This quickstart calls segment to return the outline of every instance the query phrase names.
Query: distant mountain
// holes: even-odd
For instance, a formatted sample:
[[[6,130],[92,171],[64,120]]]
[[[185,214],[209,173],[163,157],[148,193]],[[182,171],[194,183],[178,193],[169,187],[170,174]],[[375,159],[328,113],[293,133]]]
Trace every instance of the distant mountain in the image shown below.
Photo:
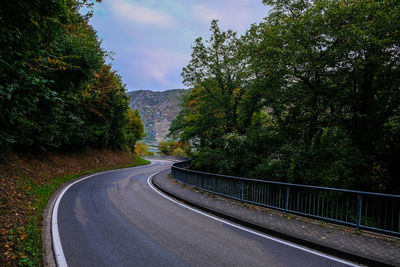
[[[159,142],[164,141],[168,132],[171,123],[176,117],[180,110],[181,93],[185,90],[181,89],[175,89],[161,92],[156,92],[147,90],[143,90],[128,92],[127,95],[130,96],[130,106],[133,110],[138,109],[145,127],[146,135],[143,141],[145,143],[154,146],[158,146]]]

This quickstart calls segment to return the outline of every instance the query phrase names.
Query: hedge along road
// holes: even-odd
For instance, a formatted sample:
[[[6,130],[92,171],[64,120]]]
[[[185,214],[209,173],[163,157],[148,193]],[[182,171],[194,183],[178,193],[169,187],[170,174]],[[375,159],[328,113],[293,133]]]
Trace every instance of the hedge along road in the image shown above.
[[[152,174],[169,169],[172,162],[157,160],[146,166],[118,170],[92,176],[70,186],[63,194],[56,209],[58,230],[53,236],[59,234],[60,244],[54,244],[60,251],[56,251],[60,258],[64,255],[67,266],[345,266],[354,264],[283,242],[230,223],[191,208],[163,195],[152,186],[149,178]]]

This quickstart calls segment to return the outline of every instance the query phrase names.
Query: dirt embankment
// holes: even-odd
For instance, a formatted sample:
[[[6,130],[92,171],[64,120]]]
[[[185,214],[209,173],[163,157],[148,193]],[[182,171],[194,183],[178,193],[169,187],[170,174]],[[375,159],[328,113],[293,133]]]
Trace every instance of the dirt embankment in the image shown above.
[[[57,178],[59,183],[69,179],[68,175],[81,173],[95,169],[107,169],[119,166],[126,166],[132,164],[135,159],[134,155],[127,151],[85,149],[84,151],[66,152],[13,153],[4,154],[0,162],[0,266],[25,265],[37,265],[40,261],[41,254],[40,227],[40,209],[44,206],[46,199],[41,191],[47,191],[50,195],[54,187],[59,185],[54,182]]]

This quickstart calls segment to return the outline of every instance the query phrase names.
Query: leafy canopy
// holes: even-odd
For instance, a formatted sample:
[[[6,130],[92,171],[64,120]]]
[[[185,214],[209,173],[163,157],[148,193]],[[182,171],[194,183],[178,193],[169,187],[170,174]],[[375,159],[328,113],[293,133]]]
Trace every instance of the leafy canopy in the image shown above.
[[[233,31],[221,32],[216,21],[211,22],[211,38],[205,42],[200,38],[196,39],[190,63],[183,70],[182,75],[186,84],[193,88],[183,98],[182,110],[171,126],[170,133],[194,144],[193,156],[195,166],[204,170],[283,181],[388,192],[400,192],[399,171],[396,161],[400,155],[399,126],[400,78],[400,41],[398,27],[400,19],[400,3],[396,1],[321,0],[317,1],[295,0],[267,0],[263,2],[273,7],[265,21],[251,27],[243,36],[237,37]]]
[[[109,65],[105,65],[105,58],[110,54],[101,48],[101,43],[95,31],[88,23],[91,11],[86,15],[81,15],[78,10],[83,6],[91,7],[94,2],[73,0],[17,0],[3,2],[0,11],[0,83],[0,147],[2,151],[6,149],[18,149],[79,148],[83,146],[125,148],[130,147],[133,151],[134,143],[143,136],[143,127],[138,114],[129,110],[125,87],[121,78]]]

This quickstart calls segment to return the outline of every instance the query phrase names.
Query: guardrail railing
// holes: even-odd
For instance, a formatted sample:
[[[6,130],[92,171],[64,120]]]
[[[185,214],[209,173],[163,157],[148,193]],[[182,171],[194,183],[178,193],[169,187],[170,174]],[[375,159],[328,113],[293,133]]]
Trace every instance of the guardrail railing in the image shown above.
[[[346,225],[353,226],[358,230],[365,229],[377,231],[393,235],[400,235],[400,195],[394,195],[321,187],[277,182],[236,177],[190,170],[190,160],[186,160],[172,165],[171,174],[173,178],[183,183],[205,191],[227,197],[244,202],[258,205],[279,210],[286,212],[325,220]]]

